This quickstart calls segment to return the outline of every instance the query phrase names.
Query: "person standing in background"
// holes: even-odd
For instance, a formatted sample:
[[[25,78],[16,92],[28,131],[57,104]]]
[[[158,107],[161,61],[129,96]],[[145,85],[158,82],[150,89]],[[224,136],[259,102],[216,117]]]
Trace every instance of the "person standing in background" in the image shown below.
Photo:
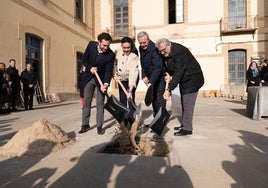
[[[36,85],[37,80],[37,76],[35,72],[34,72],[32,68],[32,64],[28,63],[27,62],[25,70],[21,73],[21,80],[23,84],[24,102],[24,106],[25,110],[33,110],[33,104],[34,88],[35,83]]]
[[[262,69],[261,67],[260,77],[262,85],[263,86],[268,86],[268,59],[264,59],[266,60],[263,60]]]
[[[9,63],[9,67],[7,69],[7,73],[9,74],[11,83],[11,111],[16,112],[14,111],[18,111],[17,106],[19,102],[21,86],[20,81],[19,71],[16,68],[16,60],[14,59],[10,59]]]
[[[259,86],[260,84],[260,72],[257,66],[257,63],[253,61],[250,64],[248,69],[246,73],[247,82],[247,86],[246,90],[248,93],[248,87],[253,86]]]

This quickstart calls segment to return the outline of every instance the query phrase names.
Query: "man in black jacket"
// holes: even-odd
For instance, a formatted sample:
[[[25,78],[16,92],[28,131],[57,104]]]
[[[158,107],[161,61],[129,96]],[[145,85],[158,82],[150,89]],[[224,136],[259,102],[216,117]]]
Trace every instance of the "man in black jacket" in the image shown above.
[[[165,38],[157,39],[156,46],[159,52],[165,59],[167,66],[167,70],[168,74],[166,77],[166,79],[169,83],[167,90],[164,93],[164,98],[168,99],[171,94],[171,91],[175,89],[178,84],[180,89],[181,96],[182,114],[182,126],[174,128],[179,131],[174,133],[175,136],[182,136],[192,134],[193,127],[192,124],[195,104],[199,89],[203,86],[204,82],[204,77],[200,66],[198,62],[189,50],[189,49],[180,44],[172,42]]]
[[[91,104],[93,97],[94,91],[96,87],[98,88],[97,93],[97,97],[96,101],[97,105],[97,112],[96,116],[97,128],[97,133],[101,135],[104,134],[102,127],[104,119],[104,95],[110,83],[111,79],[113,75],[113,68],[115,59],[115,55],[113,51],[109,47],[112,40],[111,36],[107,33],[102,33],[98,35],[98,41],[90,41],[86,49],[82,59],[84,68],[83,69],[84,73],[82,75],[82,83],[81,88],[83,93],[84,101],[82,111],[82,125],[81,129],[78,133],[83,133],[87,132],[90,128],[89,122],[90,118],[91,110]],[[96,78],[95,73],[97,72],[101,79],[104,84],[105,85],[101,87]]]
[[[32,70],[32,64],[28,63],[27,62],[25,70],[21,73],[21,80],[23,84],[24,102],[24,106],[25,110],[29,110],[27,109],[33,110],[33,103],[34,89],[34,85],[35,85],[37,81],[37,77],[36,73]]]
[[[154,115],[155,116],[160,108],[161,107],[166,107],[166,101],[163,97],[163,94],[165,90],[165,81],[164,77],[165,73],[165,66],[162,58],[158,52],[156,47],[155,46],[154,42],[151,41],[147,32],[143,31],[142,31],[138,33],[137,38],[139,42],[140,46],[139,45],[140,59],[142,71],[142,79],[148,88],[149,88],[151,84],[153,87],[153,101],[152,103]]]
[[[20,94],[21,87],[20,82],[20,78],[18,70],[16,68],[16,60],[14,59],[10,59],[9,63],[9,67],[7,69],[7,73],[9,74],[11,83],[11,111],[18,111],[16,107],[18,105]]]

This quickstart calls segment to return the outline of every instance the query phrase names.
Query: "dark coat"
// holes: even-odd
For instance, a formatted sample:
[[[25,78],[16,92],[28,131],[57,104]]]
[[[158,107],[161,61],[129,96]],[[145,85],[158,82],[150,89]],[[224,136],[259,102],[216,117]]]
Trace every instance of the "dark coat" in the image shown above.
[[[149,82],[153,85],[160,82],[161,77],[162,78],[164,79],[165,70],[165,66],[162,58],[159,54],[155,45],[152,41],[149,41],[149,42],[148,46],[146,50],[142,50],[140,46],[139,48],[140,54],[140,58],[142,70],[142,78],[144,78],[146,76],[149,80]]]
[[[30,83],[31,84],[35,85],[37,81],[37,75],[34,71],[30,70],[32,71],[27,71],[27,70],[26,68],[23,72],[22,70],[21,77],[21,82],[23,83],[23,87],[24,89],[27,88],[25,89],[29,88]]]
[[[99,86],[98,82],[96,78],[89,70],[93,67],[97,67],[98,73],[103,83],[108,83],[109,85],[113,75],[113,70],[115,58],[115,56],[114,52],[110,49],[109,49],[104,53],[98,53],[97,46],[98,46],[98,42],[92,41],[90,41],[83,55],[83,64],[86,68],[86,71],[82,74],[82,78],[81,89],[83,90],[85,86],[92,78],[96,79],[96,82]]]
[[[265,81],[266,82],[262,85],[264,86],[268,86],[268,66],[264,66],[261,70],[260,77],[260,79]]]
[[[246,91],[248,91],[248,87],[251,86],[259,86],[260,84],[260,72],[258,69],[258,74],[255,78],[253,75],[251,67],[250,69],[249,67],[246,74],[247,82],[247,87]],[[256,82],[254,84],[250,82],[252,81]]]
[[[18,70],[14,67],[9,66],[7,69],[7,73],[9,74],[10,78],[10,79],[12,82],[11,87],[13,91],[19,91],[21,88],[20,82],[20,78]]]
[[[166,58],[167,66],[167,71],[172,77],[172,79],[169,85],[169,90],[174,90],[177,86],[179,84],[181,94],[187,94],[196,92],[203,86],[204,82],[204,77],[200,66],[198,62],[189,50],[189,49],[180,44],[171,42],[171,50],[169,55],[170,56]]]

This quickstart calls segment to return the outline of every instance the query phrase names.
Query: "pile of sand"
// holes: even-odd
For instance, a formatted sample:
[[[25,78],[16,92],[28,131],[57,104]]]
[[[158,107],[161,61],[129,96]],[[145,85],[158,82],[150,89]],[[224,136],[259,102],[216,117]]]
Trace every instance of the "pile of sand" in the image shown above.
[[[65,147],[66,145],[74,143],[74,139],[69,137],[66,132],[65,132],[59,127],[53,124],[42,118],[40,120],[25,128],[18,131],[12,138],[9,142],[0,148],[0,154],[7,157],[11,157],[27,155],[42,154],[47,154],[51,152],[59,150]]]

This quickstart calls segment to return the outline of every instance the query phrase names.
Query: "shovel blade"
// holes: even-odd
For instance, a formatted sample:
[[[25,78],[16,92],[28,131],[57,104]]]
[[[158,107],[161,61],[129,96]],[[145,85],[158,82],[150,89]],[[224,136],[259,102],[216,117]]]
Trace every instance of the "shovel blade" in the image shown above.
[[[121,103],[117,98],[112,95],[108,98],[108,99],[104,106],[104,108],[119,122],[117,123],[122,123],[128,115],[130,111],[130,110]]]
[[[170,115],[167,111],[166,108],[162,107],[158,110],[158,111],[156,115],[150,125],[150,128],[156,133],[160,136],[167,123],[169,119]]]

